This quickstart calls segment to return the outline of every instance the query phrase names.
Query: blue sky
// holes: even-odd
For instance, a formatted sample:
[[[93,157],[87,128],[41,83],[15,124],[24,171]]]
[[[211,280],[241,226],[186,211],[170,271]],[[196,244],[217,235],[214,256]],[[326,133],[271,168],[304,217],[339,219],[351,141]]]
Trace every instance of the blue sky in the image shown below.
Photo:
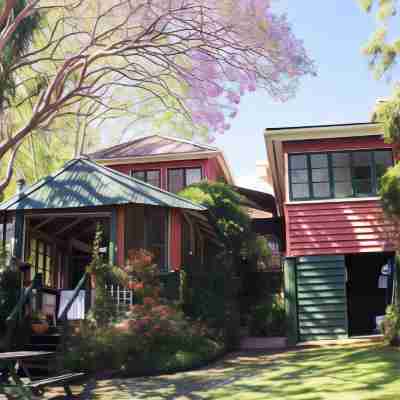
[[[281,9],[286,11],[297,36],[303,40],[310,56],[315,60],[318,72],[318,77],[308,77],[302,80],[295,98],[285,103],[274,102],[266,93],[260,91],[247,96],[242,100],[239,115],[233,120],[231,129],[223,135],[218,135],[214,144],[223,149],[236,177],[255,175],[255,161],[267,158],[263,138],[263,130],[268,127],[361,122],[369,121],[376,99],[388,96],[391,92],[391,84],[384,80],[376,81],[368,67],[367,59],[361,53],[362,46],[370,36],[375,27],[375,19],[361,11],[355,0],[331,0],[327,1],[297,0],[282,0],[274,3]]]

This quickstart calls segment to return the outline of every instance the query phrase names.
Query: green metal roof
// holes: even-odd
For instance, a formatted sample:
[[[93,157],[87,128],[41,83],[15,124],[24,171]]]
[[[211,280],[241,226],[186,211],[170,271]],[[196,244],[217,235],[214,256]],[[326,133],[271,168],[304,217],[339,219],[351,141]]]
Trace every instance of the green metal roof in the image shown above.
[[[198,211],[205,211],[206,208],[183,198],[111,169],[86,159],[81,158],[70,161],[59,171],[50,176],[43,179],[0,205],[0,211],[21,209],[25,210],[46,209],[74,208],[126,204],[130,203],[188,209]]]

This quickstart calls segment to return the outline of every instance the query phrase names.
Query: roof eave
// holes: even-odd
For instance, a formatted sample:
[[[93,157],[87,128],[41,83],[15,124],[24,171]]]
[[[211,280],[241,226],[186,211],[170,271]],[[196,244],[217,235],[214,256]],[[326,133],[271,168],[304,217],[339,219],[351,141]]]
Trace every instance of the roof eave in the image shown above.
[[[161,162],[172,161],[178,161],[206,159],[211,158],[217,156],[219,152],[214,150],[210,151],[204,151],[185,153],[174,154],[174,153],[169,154],[165,154],[146,156],[121,157],[117,158],[93,158],[93,161],[109,166],[112,165],[117,165],[131,163],[140,164]]]
[[[372,136],[377,135],[382,135],[382,125],[379,123],[361,123],[359,124],[351,124],[319,126],[285,128],[281,129],[265,128],[264,135],[265,139],[269,138],[275,141],[289,141],[336,138]]]

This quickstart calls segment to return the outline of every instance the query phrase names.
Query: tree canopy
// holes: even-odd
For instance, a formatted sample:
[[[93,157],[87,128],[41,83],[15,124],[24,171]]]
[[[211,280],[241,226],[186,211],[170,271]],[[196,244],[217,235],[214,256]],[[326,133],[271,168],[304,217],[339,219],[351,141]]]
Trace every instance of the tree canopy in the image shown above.
[[[209,217],[218,235],[221,242],[230,250],[240,251],[244,242],[250,234],[250,220],[249,216],[241,205],[241,196],[236,192],[227,184],[220,182],[213,182],[204,181],[192,185],[182,190],[179,194],[184,197],[192,201],[207,207],[209,211]]]
[[[368,57],[370,66],[374,73],[375,77],[379,79],[386,75],[387,76],[394,79],[394,85],[393,96],[379,103],[376,108],[373,119],[383,123],[384,128],[385,138],[388,142],[399,142],[400,138],[400,87],[396,78],[392,75],[393,69],[400,54],[400,37],[396,36],[394,24],[397,22],[397,16],[399,11],[397,2],[394,0],[358,0],[359,3],[366,12],[375,14],[378,24],[376,29],[364,47],[363,52]]]
[[[13,123],[0,142],[0,162],[8,161],[4,179],[0,184],[0,192],[7,186],[13,171],[15,156],[21,144],[31,135],[52,135],[64,121],[73,122],[78,126],[83,119],[86,126],[98,129],[105,121],[118,119],[123,124],[140,122],[155,126],[166,126],[185,135],[201,132],[209,136],[229,130],[229,120],[237,114],[241,96],[260,87],[276,99],[285,100],[294,94],[300,78],[307,74],[314,74],[314,65],[307,55],[302,42],[296,38],[285,16],[276,14],[272,9],[270,0],[110,0],[106,1],[92,0],[0,0],[0,62],[3,68],[7,64],[9,82],[15,83],[10,100],[2,113]],[[32,25],[31,36],[18,57],[5,57],[8,48],[15,49],[16,31]],[[28,23],[35,15],[40,22],[37,26]]]

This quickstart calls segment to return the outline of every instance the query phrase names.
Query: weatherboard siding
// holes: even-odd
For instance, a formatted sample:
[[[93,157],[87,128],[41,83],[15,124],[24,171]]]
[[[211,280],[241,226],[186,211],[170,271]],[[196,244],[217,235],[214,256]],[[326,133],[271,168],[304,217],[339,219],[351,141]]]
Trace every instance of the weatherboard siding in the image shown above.
[[[287,227],[286,237],[287,243],[287,256],[292,257],[307,255],[332,254],[343,254],[369,252],[393,251],[389,238],[390,232],[393,227],[384,215],[379,200],[352,201],[317,203],[298,203],[286,204],[285,208]]]
[[[348,335],[346,290],[345,279],[345,259],[343,255],[327,255],[325,256],[314,256],[298,257],[296,260],[296,278],[298,333],[300,342],[313,340],[326,339],[344,338]]]

